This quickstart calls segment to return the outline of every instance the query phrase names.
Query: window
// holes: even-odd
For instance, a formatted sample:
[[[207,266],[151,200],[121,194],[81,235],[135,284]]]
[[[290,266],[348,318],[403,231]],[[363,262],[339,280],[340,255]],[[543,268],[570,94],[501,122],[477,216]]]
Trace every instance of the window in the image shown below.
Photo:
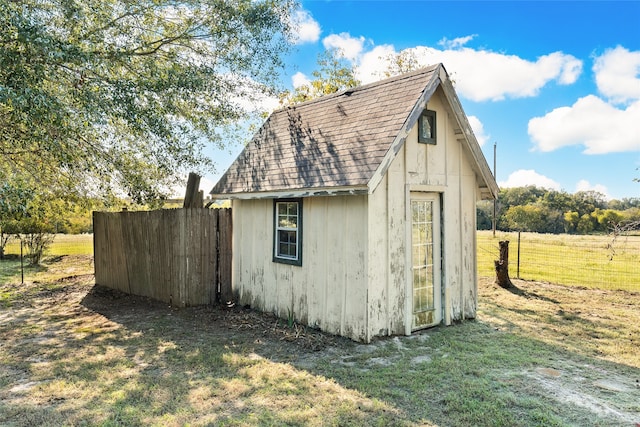
[[[297,265],[302,265],[302,247],[301,243],[302,223],[302,199],[281,199],[274,201],[274,252],[273,261],[283,263]]]
[[[419,118],[418,123],[418,143],[436,144],[436,112],[429,110],[425,110]]]

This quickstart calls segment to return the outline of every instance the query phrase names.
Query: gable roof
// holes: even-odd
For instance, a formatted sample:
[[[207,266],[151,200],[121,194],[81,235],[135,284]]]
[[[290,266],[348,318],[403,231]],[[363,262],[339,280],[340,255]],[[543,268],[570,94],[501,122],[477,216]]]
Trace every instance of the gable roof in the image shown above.
[[[356,194],[373,192],[437,87],[441,85],[454,113],[458,118],[459,132],[467,144],[475,164],[474,169],[490,195],[497,196],[498,188],[465,116],[443,66],[439,64],[410,73],[344,91],[278,110],[273,113],[210,192],[216,197],[244,198],[269,197],[278,192],[278,197],[344,193]]]

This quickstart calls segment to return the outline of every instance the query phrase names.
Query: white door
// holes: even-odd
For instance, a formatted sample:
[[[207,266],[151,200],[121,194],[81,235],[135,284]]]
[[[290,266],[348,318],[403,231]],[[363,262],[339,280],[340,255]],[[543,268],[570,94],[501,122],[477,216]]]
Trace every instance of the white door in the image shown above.
[[[411,205],[410,209],[411,221],[412,271],[411,279],[412,283],[412,305],[413,309],[412,322],[412,330],[415,330],[439,324],[442,318],[441,299],[441,255],[440,210],[439,195],[431,193],[411,193]]]

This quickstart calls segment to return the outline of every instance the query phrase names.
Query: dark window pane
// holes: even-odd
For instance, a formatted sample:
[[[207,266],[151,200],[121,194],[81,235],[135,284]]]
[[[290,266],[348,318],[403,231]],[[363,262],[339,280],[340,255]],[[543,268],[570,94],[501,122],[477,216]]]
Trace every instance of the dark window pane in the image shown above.
[[[296,253],[297,242],[296,240],[297,236],[295,231],[290,231],[280,230],[278,236],[278,255],[281,256],[291,257],[296,258]]]
[[[288,254],[288,244],[284,243],[280,243],[279,246],[278,256],[287,256]]]

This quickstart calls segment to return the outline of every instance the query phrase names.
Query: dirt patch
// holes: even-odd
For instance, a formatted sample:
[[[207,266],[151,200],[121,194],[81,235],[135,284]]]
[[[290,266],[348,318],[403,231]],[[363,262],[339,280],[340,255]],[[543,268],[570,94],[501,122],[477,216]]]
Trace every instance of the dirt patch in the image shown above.
[[[606,371],[589,366],[580,366],[571,361],[560,361],[557,368],[539,368],[523,373],[532,380],[532,385],[539,387],[542,392],[563,404],[572,404],[589,411],[601,417],[616,421],[623,425],[632,425],[639,420],[638,403],[640,396],[640,390],[634,390],[635,379],[621,377],[612,372]]]
[[[492,279],[482,279],[479,289],[481,301],[480,318],[492,325],[498,330],[524,335],[552,345],[580,358],[562,358],[562,351],[553,360],[553,366],[539,366],[519,373],[530,379],[530,386],[539,388],[541,393],[554,399],[563,404],[575,405],[601,417],[612,420],[614,425],[636,425],[640,420],[640,360],[637,346],[640,333],[640,294],[636,292],[597,290],[580,287],[569,287],[543,282],[514,280],[515,289],[505,290],[495,285]],[[592,364],[584,360],[608,360],[615,364]]]
[[[264,345],[274,342],[287,345],[297,349],[313,352],[339,345],[350,345],[351,341],[324,333],[297,323],[289,325],[286,321],[268,313],[261,313],[250,309],[237,306],[227,307],[221,305],[181,308],[176,308],[149,298],[134,296],[101,286],[95,285],[81,299],[81,305],[108,318],[121,322],[134,322],[145,327],[144,317],[152,322],[162,315],[176,316],[192,325],[196,329],[205,329],[207,334],[220,335],[228,338],[230,332],[239,338],[248,339]],[[141,325],[141,308],[145,309]]]

